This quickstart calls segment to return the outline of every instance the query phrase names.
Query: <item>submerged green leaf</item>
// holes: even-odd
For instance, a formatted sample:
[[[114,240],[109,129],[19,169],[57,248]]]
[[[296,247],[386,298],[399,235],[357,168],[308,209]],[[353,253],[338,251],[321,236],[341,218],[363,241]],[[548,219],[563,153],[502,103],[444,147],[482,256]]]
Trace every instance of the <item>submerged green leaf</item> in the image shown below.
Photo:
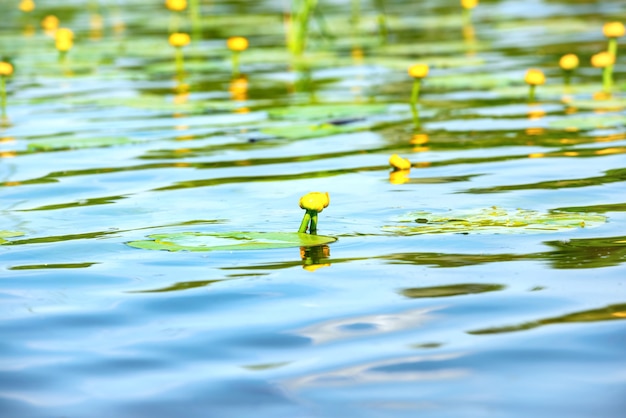
[[[181,251],[191,251],[196,252],[222,250],[228,251],[239,250],[255,250],[297,247],[306,247],[327,244],[337,240],[333,237],[300,233],[270,232],[236,232],[216,233],[182,232],[183,233],[159,234],[149,235],[150,240],[145,240],[128,242],[127,245],[136,248],[154,250]]]
[[[293,106],[275,109],[269,111],[270,117],[277,119],[302,120],[313,120],[339,118],[356,118],[368,115],[389,113],[392,109],[392,105],[384,104],[325,104],[315,105]],[[407,113],[409,108],[405,106]]]
[[[28,151],[47,151],[69,149],[77,149],[94,148],[107,147],[119,145],[127,145],[136,142],[124,137],[85,138],[79,138],[65,137],[63,138],[49,139],[28,143]]]
[[[576,228],[593,227],[605,223],[607,218],[601,215],[581,213],[559,212],[541,213],[537,211],[520,209],[509,210],[493,207],[467,211],[451,211],[441,214],[425,212],[415,212],[402,216],[398,221],[404,225],[385,226],[384,230],[398,234],[407,235],[443,233],[496,233],[501,234],[524,233],[537,233],[554,232]]]
[[[580,130],[588,130],[602,128],[608,128],[620,126],[626,126],[626,117],[618,115],[599,115],[595,116],[577,117],[559,119],[550,122],[549,125],[551,128],[571,130],[571,129]]]

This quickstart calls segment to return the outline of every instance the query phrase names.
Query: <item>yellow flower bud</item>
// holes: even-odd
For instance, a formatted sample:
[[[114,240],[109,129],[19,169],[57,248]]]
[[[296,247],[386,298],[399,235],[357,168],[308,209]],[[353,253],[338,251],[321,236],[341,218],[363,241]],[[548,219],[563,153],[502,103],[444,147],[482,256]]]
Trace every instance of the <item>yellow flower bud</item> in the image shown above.
[[[425,77],[428,75],[429,69],[428,65],[424,64],[416,64],[409,67],[408,72],[409,75],[414,78],[420,78],[420,79]]]
[[[54,31],[58,28],[59,24],[59,19],[55,16],[53,15],[49,15],[42,19],[41,24],[42,28],[46,31]]]
[[[169,44],[175,47],[182,47],[188,45],[190,42],[190,36],[186,33],[172,33],[169,37]]]
[[[330,201],[328,192],[310,192],[300,198],[299,204],[302,209],[311,210],[315,211],[320,212],[329,205]]]
[[[610,66],[615,63],[615,55],[606,51],[604,51],[591,56],[591,65],[597,68],[602,68]]]
[[[22,0],[19,4],[19,6],[18,6],[21,11],[26,13],[31,12],[35,9],[35,4],[33,0]]]
[[[398,154],[394,154],[390,157],[389,161],[390,165],[396,170],[407,170],[411,168],[411,163],[409,160],[399,156]]]
[[[175,11],[182,11],[186,9],[187,5],[187,0],[166,0],[165,3],[166,7],[170,10]]]
[[[540,70],[534,69],[530,69],[526,72],[525,77],[525,82],[530,85],[536,86],[537,85],[541,85],[545,83],[545,77],[544,73]]]
[[[615,38],[623,36],[626,32],[625,26],[620,22],[608,22],[603,27],[603,32],[606,37],[611,38]]]
[[[7,62],[0,62],[0,76],[9,76],[13,74],[14,69],[13,65]]]
[[[559,62],[559,64],[562,69],[567,71],[572,70],[578,67],[579,63],[579,58],[574,54],[567,54],[563,56],[562,56]]]
[[[479,1],[477,0],[461,0],[461,4],[464,9],[472,9],[476,7],[477,6]]]
[[[70,29],[64,28],[60,28],[56,31],[55,38],[55,44],[57,49],[62,52],[67,52],[72,48],[73,44],[73,40],[74,34]]]
[[[249,44],[248,40],[244,37],[240,37],[238,36],[236,37],[232,37],[228,38],[227,42],[227,46],[230,50],[238,52],[246,50],[248,48]]]

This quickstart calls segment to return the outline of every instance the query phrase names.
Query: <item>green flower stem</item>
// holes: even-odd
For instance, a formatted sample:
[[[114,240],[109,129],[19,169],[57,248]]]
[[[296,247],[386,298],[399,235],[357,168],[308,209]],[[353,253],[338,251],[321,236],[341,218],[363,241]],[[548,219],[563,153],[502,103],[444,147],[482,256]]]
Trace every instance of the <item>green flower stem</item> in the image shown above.
[[[0,76],[0,93],[1,111],[2,119],[6,119],[6,77],[4,76]]]
[[[299,228],[298,233],[306,233],[306,231],[308,227],[311,220],[312,215],[311,217],[313,211],[307,210],[306,210],[305,214],[302,220],[301,224]]]
[[[611,91],[613,84],[613,73],[614,65],[609,65],[603,69],[603,90],[607,93]],[[616,62],[617,58],[618,47],[617,38],[609,38],[608,46],[607,51],[613,55]]]
[[[419,113],[417,105],[418,105],[419,96],[421,85],[421,79],[415,77],[412,89],[411,100],[410,105],[411,103],[411,108],[413,116],[414,122],[419,127]]]
[[[176,71],[178,76],[182,76],[182,75],[184,71],[184,59],[183,54],[182,47],[176,47],[175,50],[175,57]]]
[[[67,54],[67,51],[59,51],[59,57],[58,59],[59,63],[65,63]]]
[[[189,11],[190,17],[192,24],[192,28],[193,38],[196,40],[200,40],[202,37],[202,31],[201,22],[200,7],[199,0],[191,0],[190,2]]]
[[[318,214],[318,212],[314,211],[313,211],[312,211],[311,215],[311,219],[309,231],[311,235],[317,235]]]
[[[463,8],[462,17],[463,26],[471,26],[472,24],[472,9]]]
[[[571,79],[573,71],[571,70],[564,70],[564,82],[565,86],[569,86],[571,82]]]
[[[603,89],[606,93],[610,92],[612,88],[613,82],[612,72],[613,66],[607,66],[603,68],[602,78],[603,80]]]
[[[535,92],[536,86],[532,84],[529,87],[529,91],[528,102],[532,103],[533,102],[535,101]]]
[[[239,68],[239,64],[240,58],[239,60],[240,52],[238,51],[233,51],[232,56],[232,73],[233,77],[237,77],[240,73]]]
[[[292,0],[292,20],[288,37],[288,46],[291,52],[296,56],[302,55],[305,47],[308,29],[309,21],[318,0]]]
[[[358,25],[358,24],[360,20],[360,0],[351,0],[351,20],[354,25]]]

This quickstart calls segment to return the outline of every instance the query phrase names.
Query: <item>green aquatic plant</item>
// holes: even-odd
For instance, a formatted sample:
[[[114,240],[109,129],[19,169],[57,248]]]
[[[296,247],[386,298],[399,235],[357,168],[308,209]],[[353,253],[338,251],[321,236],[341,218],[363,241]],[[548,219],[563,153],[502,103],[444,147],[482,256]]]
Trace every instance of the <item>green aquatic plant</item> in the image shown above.
[[[545,84],[545,77],[544,73],[540,70],[536,69],[528,69],[525,75],[525,81],[529,86],[528,102],[532,104],[535,100],[535,92],[536,86]]]
[[[176,64],[176,69],[178,76],[182,75],[183,71],[184,59],[182,48],[190,43],[190,37],[187,33],[178,32],[170,34],[168,41],[170,45],[174,47],[176,52],[175,58]]]
[[[462,20],[463,18],[463,27],[471,27],[472,23],[472,12],[474,8],[476,8],[479,2],[478,0],[461,0],[461,5],[463,9]]]
[[[58,28],[55,33],[55,46],[59,53],[59,61],[64,62],[69,51],[73,47],[73,43],[74,35],[73,31],[67,28]]]
[[[571,77],[574,70],[578,67],[579,63],[579,59],[577,55],[571,53],[562,56],[559,61],[559,65],[564,73],[564,85],[569,86],[571,81]]]
[[[603,33],[608,39],[607,53],[614,55],[613,62],[605,67],[604,68],[604,74],[603,78],[607,78],[612,80],[612,76],[613,72],[614,64],[617,58],[618,48],[617,42],[617,38],[624,36],[626,33],[626,29],[624,25],[620,22],[615,21],[606,23],[603,27]]]
[[[612,71],[615,60],[615,54],[608,51],[603,51],[596,54],[591,57],[591,63],[593,67],[600,68],[602,69],[602,73],[603,91],[608,94],[611,92],[613,85],[613,75]]]
[[[287,43],[289,51],[295,56],[298,57],[302,55],[306,46],[308,32],[309,22],[314,12],[318,0],[292,0],[291,15],[288,24]]]
[[[314,235],[317,234],[318,214],[322,212],[324,208],[328,207],[330,201],[328,192],[311,192],[301,197],[299,203],[300,207],[306,211],[298,231],[300,233],[305,233],[309,229],[310,234]]]
[[[399,218],[399,225],[384,227],[384,230],[402,235],[432,234],[443,233],[490,233],[505,234],[554,232],[573,229],[594,227],[605,223],[607,218],[601,215],[585,213],[557,212],[542,213],[537,211],[520,209],[510,210],[496,207],[462,211],[451,211],[440,213],[434,213],[422,211],[410,213]]]
[[[6,79],[12,75],[14,71],[13,65],[9,62],[5,61],[0,61],[0,100],[1,116],[2,120],[6,120],[7,115],[6,108]]]
[[[248,40],[244,37],[238,36],[230,37],[227,41],[227,46],[232,52],[232,69],[233,77],[239,76],[239,59],[241,52],[247,49],[249,45]]]
[[[323,245],[336,241],[334,237],[317,235],[318,213],[329,205],[329,193],[310,192],[300,198],[300,207],[306,210],[305,214],[298,232],[244,232],[240,231],[215,233],[193,232],[182,232],[148,235],[149,240],[143,240],[128,242],[127,245],[136,248],[154,250],[203,252],[220,250],[224,251],[243,250],[256,250],[298,247],[304,248]],[[310,234],[305,233],[308,227]]]
[[[426,77],[429,73],[429,69],[428,65],[424,64],[416,64],[409,67],[408,73],[414,80],[412,90],[410,103],[415,125],[419,127],[419,119],[418,104],[421,87],[422,79]]]

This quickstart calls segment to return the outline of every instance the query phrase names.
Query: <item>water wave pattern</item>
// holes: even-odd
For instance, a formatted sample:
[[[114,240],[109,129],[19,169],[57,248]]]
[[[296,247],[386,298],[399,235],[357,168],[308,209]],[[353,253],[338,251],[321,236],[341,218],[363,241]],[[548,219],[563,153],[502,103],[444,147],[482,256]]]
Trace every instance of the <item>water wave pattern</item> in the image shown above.
[[[85,417],[340,417],[620,417],[623,413],[626,251],[626,54],[620,37],[612,98],[602,97],[601,71],[588,65],[590,55],[607,48],[601,28],[606,21],[626,21],[623,1],[579,2],[537,0],[481,2],[464,28],[458,1],[320,1],[303,60],[292,60],[284,44],[285,1],[199,1],[200,21],[194,23],[189,12],[172,13],[160,2],[37,1],[33,12],[23,13],[11,2],[0,3],[0,56],[12,60],[16,73],[7,79],[7,118],[0,127],[0,335],[0,415],[13,418]],[[319,216],[319,233],[339,240],[322,246],[233,251],[152,251],[127,245],[166,233],[227,234],[232,231],[296,232],[303,215],[297,200],[308,191],[329,191],[332,203]],[[495,207],[540,213],[580,214],[607,222],[533,234],[480,233],[420,234],[420,219],[411,224],[411,234],[387,227],[407,213],[473,212]],[[74,46],[63,62],[39,22],[52,13],[75,32]],[[415,62],[429,63],[431,72],[422,83],[417,125],[408,103],[413,83],[405,70]],[[180,71],[166,36],[175,28],[193,34]],[[234,74],[225,41],[230,36],[247,36],[251,47],[240,55],[240,74]],[[548,81],[536,89],[536,102],[529,103],[523,74],[530,67],[543,69]],[[582,61],[567,88],[557,61],[565,53],[577,53]],[[392,172],[387,162],[393,153],[410,159],[411,171]]]

